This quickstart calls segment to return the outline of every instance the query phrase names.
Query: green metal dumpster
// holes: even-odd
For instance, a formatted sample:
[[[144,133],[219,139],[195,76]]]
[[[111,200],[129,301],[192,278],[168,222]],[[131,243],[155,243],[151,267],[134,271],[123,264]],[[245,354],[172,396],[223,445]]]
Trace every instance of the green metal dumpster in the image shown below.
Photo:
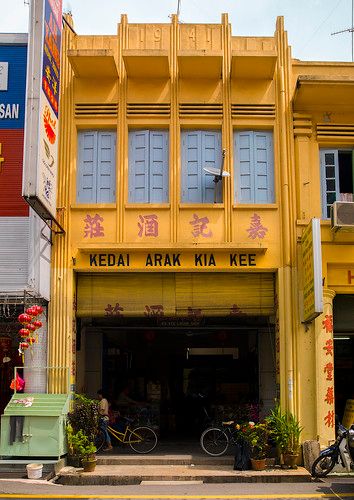
[[[6,407],[1,418],[0,456],[5,457],[62,457],[67,451],[65,427],[67,414],[69,410],[70,394],[20,393],[15,393]]]

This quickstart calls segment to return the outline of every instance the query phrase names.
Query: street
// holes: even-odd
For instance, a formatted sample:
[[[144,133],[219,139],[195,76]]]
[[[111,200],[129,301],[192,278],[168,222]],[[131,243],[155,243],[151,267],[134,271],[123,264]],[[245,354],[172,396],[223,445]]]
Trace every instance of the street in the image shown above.
[[[0,498],[22,499],[27,498],[56,499],[102,499],[149,500],[169,499],[174,500],[201,500],[205,499],[212,500],[221,499],[225,500],[248,499],[256,500],[289,499],[325,499],[334,498],[342,500],[354,498],[354,478],[332,477],[322,481],[315,481],[308,483],[285,483],[271,484],[267,483],[199,484],[195,483],[191,484],[156,484],[133,486],[121,486],[113,487],[105,486],[73,487],[57,485],[53,483],[45,483],[41,481],[15,480],[0,480]]]

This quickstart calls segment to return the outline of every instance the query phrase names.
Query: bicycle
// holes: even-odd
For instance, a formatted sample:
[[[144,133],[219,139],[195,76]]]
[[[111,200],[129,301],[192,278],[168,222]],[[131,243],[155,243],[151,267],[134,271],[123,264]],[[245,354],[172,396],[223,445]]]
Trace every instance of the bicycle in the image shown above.
[[[126,425],[124,432],[121,432],[108,425],[107,428],[109,434],[123,444],[129,444],[133,451],[137,453],[144,454],[151,452],[156,447],[158,439],[154,430],[147,426],[139,426],[132,429],[129,424],[134,421],[126,418],[125,417]],[[97,452],[101,450],[105,443],[105,436],[103,430],[99,427],[95,442]]]
[[[225,454],[227,450],[230,445],[235,445],[239,437],[239,431],[235,427],[235,421],[229,421],[227,422],[222,422],[222,427],[218,426],[210,427],[205,430],[201,435],[200,440],[200,444],[204,452],[212,456],[220,456]]]

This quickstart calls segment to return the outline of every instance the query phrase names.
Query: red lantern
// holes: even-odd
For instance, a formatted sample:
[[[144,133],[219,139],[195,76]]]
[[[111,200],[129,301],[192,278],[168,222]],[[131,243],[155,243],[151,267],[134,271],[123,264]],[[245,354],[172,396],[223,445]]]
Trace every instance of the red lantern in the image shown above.
[[[35,325],[31,323],[29,323],[26,328],[32,332],[34,332],[36,329]]]
[[[33,316],[34,316],[32,307],[28,307],[30,308],[27,308],[25,312],[32,317]]]
[[[32,324],[34,325],[36,329],[40,328],[44,325],[43,324],[40,320],[34,320]]]
[[[35,343],[36,341],[35,337],[31,337],[31,336],[27,338],[27,342],[31,345]]]
[[[21,337],[25,337],[29,336],[31,332],[30,331],[28,328],[23,328],[19,330],[19,334]]]
[[[36,305],[37,306],[33,306],[35,307],[37,311],[37,315],[41,315],[42,314],[44,309],[43,308],[42,306]]]
[[[31,320],[31,316],[25,313],[23,313],[18,316],[18,321],[22,324],[26,324],[30,322]]]
[[[27,349],[29,346],[28,342],[20,342],[19,346],[21,350],[22,349],[23,351],[23,349]]]

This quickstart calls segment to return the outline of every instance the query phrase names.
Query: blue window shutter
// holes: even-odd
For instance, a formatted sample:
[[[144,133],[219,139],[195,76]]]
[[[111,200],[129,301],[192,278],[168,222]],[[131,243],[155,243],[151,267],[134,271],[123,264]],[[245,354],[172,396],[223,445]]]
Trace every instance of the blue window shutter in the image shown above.
[[[182,134],[182,166],[181,173],[182,171],[181,187],[182,185],[181,201],[189,203],[202,203],[202,172],[201,143],[201,131],[184,131]]]
[[[133,131],[129,133],[129,202],[136,203],[149,203],[149,131],[141,131]]]
[[[78,139],[78,161],[77,184],[77,203],[96,203],[97,201],[96,191],[97,171],[97,132],[93,131],[86,131],[84,132],[79,132]]]
[[[214,180],[215,176],[204,171],[204,167],[212,167],[219,171],[221,167],[222,156],[221,151],[221,133],[216,131],[202,131],[202,168],[201,172],[202,178],[202,201],[205,203],[214,203],[214,192],[216,188],[217,190],[216,202],[221,202],[222,194],[222,182],[220,182],[215,186]]]
[[[322,149],[320,152],[321,174],[321,186],[322,208],[322,216],[325,220],[330,218],[331,205],[340,199],[339,182],[339,167],[338,150]]]
[[[253,132],[243,131],[241,132],[236,132],[234,136],[235,166],[235,179],[236,201],[240,203],[254,203],[254,169],[253,146]]]
[[[98,152],[97,185],[97,203],[111,203],[115,202],[115,194],[116,190],[115,181],[116,174],[115,161],[115,153],[116,133],[111,131],[100,131],[98,134]]]
[[[274,203],[274,182],[273,178],[274,176],[272,136],[272,132],[255,131],[253,134],[254,160],[254,203]]]
[[[168,131],[150,131],[150,159],[149,163],[150,169],[150,179],[149,183],[150,187],[149,191],[150,197],[149,201],[152,203],[166,203],[168,200],[169,164],[168,139]]]

